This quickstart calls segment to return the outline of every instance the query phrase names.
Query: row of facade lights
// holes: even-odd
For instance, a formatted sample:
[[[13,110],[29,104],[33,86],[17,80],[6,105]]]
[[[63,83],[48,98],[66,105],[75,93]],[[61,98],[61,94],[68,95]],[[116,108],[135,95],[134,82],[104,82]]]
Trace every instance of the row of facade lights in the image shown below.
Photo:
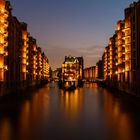
[[[124,11],[125,14],[124,19],[117,22],[117,26],[114,34],[109,40],[107,47],[106,46],[102,56],[103,68],[103,79],[106,81],[110,82],[114,83],[118,86],[122,88],[119,89],[128,89],[132,90],[137,89],[138,81],[136,85],[136,81],[138,76],[139,76],[137,71],[139,71],[137,67],[139,62],[138,57],[139,59],[138,52],[138,48],[140,44],[137,43],[139,43],[138,32],[140,32],[138,27],[139,17],[140,1],[131,4],[130,7],[126,8]]]
[[[22,80],[26,80],[27,79],[27,75],[30,71],[31,73],[31,66],[32,68],[32,74],[34,78],[33,78],[35,81],[37,75],[41,78],[42,76],[45,80],[46,79],[49,77],[49,66],[47,57],[44,54],[41,50],[41,48],[37,47],[36,41],[34,41],[33,45],[30,45],[30,41],[32,42],[34,39],[31,37],[29,37],[29,32],[28,34],[27,28],[25,23],[20,23],[24,26],[22,30],[22,44],[23,44],[20,51],[21,51],[21,55],[19,56],[21,59],[21,75],[23,75],[24,76],[20,79]],[[8,54],[7,47],[9,47],[8,36],[9,38],[9,17],[12,16],[9,10],[10,9],[11,11],[11,6],[9,1],[4,0],[0,0],[0,81],[4,81],[5,79],[5,72],[8,71],[8,65],[6,65],[5,60],[8,56],[9,58]],[[29,48],[33,53],[33,51],[35,52],[32,57],[30,61],[32,61],[33,62],[29,62]],[[7,9],[7,5],[9,6]],[[38,73],[37,71],[38,68]]]
[[[102,67],[97,67],[99,68],[97,74],[95,70],[96,66],[90,67],[86,69],[85,70],[85,78],[89,79],[90,80],[95,79],[95,80],[99,77],[98,74],[99,72],[103,72],[102,75],[102,80],[107,81],[106,83],[112,86],[119,87],[119,89],[122,89],[126,91],[126,88],[130,92],[135,90],[136,93],[140,92],[139,88],[140,84],[139,72],[140,60],[139,62],[140,56],[139,48],[140,44],[140,37],[139,39],[140,30],[139,26],[140,22],[140,17],[139,19],[140,11],[139,13],[140,5],[140,0],[137,2],[132,3],[129,7],[124,10],[125,15],[124,19],[117,22],[117,26],[114,34],[109,40],[109,42],[103,53],[102,58]]]

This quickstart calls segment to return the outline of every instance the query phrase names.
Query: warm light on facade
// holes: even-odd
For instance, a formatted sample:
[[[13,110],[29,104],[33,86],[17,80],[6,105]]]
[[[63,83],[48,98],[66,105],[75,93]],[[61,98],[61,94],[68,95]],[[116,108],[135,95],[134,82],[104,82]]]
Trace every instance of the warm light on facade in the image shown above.
[[[62,79],[65,81],[68,81],[66,80],[71,81],[78,81],[79,78],[82,78],[82,73],[81,69],[82,69],[80,66],[79,60],[75,57],[68,56],[70,57],[66,57],[64,63],[62,65],[62,75],[63,75]]]
[[[41,68],[41,74],[43,75],[41,75],[43,79],[48,79],[49,77],[50,66],[49,65],[48,60],[44,53],[43,52],[41,56],[42,58],[42,62],[40,66]]]
[[[8,13],[7,9],[5,9],[5,4],[6,4],[4,0],[1,0],[0,5],[0,81],[4,81],[4,72],[9,69],[7,67],[5,64],[4,60],[5,58],[8,54],[6,50],[6,48],[8,45],[7,39],[8,35],[8,15],[9,11]]]
[[[27,51],[28,43],[27,45],[28,39],[27,25],[25,23],[21,23],[22,25],[22,39],[23,43],[21,53],[21,60],[22,58],[21,63],[21,80],[24,80],[22,81],[26,80],[27,74]]]

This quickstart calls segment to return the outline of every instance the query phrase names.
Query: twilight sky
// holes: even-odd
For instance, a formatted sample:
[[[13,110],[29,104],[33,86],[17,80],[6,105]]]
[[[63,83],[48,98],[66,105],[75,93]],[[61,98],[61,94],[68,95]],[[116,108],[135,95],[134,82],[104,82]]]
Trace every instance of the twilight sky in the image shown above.
[[[17,16],[20,21],[25,21],[28,25],[28,29],[31,35],[37,39],[37,43],[47,55],[51,66],[54,69],[61,66],[61,65],[64,60],[64,55],[80,56],[84,56],[85,66],[86,67],[95,65],[97,61],[101,58],[104,48],[108,43],[108,39],[112,36],[116,27],[116,22],[121,19],[123,19],[124,13],[124,8],[128,7],[134,0],[10,0],[13,7],[13,15]]]

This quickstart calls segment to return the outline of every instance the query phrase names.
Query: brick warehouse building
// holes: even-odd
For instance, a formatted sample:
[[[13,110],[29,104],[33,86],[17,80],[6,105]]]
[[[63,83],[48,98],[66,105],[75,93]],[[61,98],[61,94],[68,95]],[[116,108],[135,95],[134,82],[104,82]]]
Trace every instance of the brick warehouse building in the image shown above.
[[[140,26],[139,28],[140,20],[140,1],[132,3],[128,8],[127,7],[124,11],[125,16],[123,20],[118,21],[117,26],[115,32],[115,34],[110,38],[108,46],[106,47],[102,57],[103,63],[104,79],[106,83],[112,86],[116,87],[129,93],[132,93],[139,94],[140,90],[139,88],[140,86],[140,36]]]
[[[42,48],[38,47],[36,42],[37,41],[33,41],[29,35],[27,27],[27,23],[21,22],[14,16],[12,16],[12,8],[10,2],[5,0],[0,0],[0,96],[12,92],[14,92],[19,89],[23,89],[29,86],[34,85],[41,83],[42,79],[47,81],[49,76],[49,67],[48,60],[44,53],[41,49]],[[34,42],[36,46],[32,46],[33,42]],[[34,79],[34,82],[32,82],[32,79]],[[35,51],[34,47],[36,47]]]

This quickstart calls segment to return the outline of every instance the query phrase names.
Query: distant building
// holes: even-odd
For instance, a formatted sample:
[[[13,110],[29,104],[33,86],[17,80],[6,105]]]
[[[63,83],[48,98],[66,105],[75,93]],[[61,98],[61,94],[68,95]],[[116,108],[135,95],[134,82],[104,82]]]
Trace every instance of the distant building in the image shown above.
[[[95,79],[98,80],[100,79],[101,81],[103,78],[103,65],[102,60],[100,60],[96,63],[95,70]]]
[[[61,79],[62,69],[63,68],[57,68],[56,70],[52,71],[52,79],[56,81],[59,81]]]
[[[22,45],[20,49],[20,54],[21,52],[20,57],[20,81],[24,83],[21,84],[24,85],[25,84],[26,86],[26,82],[25,82],[27,79],[27,71],[28,73],[27,68],[28,54],[28,49],[27,51],[28,47],[28,37],[27,24],[22,22],[23,23],[19,23],[21,24],[21,28],[22,40]]]
[[[44,53],[42,53],[42,75],[41,73],[42,77],[41,79],[45,80],[49,79],[50,75],[49,76],[50,72],[50,68],[48,59]]]
[[[62,65],[62,81],[75,81],[79,82],[83,80],[83,75],[84,75],[83,71],[84,63],[83,65],[84,60],[83,62],[83,57],[79,57],[65,56],[65,59]]]
[[[96,66],[89,67],[84,69],[84,77],[86,81],[90,81],[91,82],[101,80],[103,79],[103,65],[102,60],[99,60],[96,64]]]
[[[42,77],[42,51],[40,47],[37,47],[37,62],[36,60],[37,67],[36,72],[37,76],[36,74],[37,78],[37,80],[39,83]]]
[[[79,80],[82,80],[84,77],[84,61],[83,57],[75,57],[78,59],[79,63]]]
[[[29,40],[28,45],[29,43],[28,52],[29,52],[28,55],[29,53],[28,60],[28,80],[29,82],[29,79],[31,84],[35,84],[36,82],[37,77],[36,79],[37,73],[37,48],[36,39],[32,38],[34,37],[29,37]]]
[[[107,47],[106,47],[104,52],[102,56],[102,60],[103,72],[103,79],[107,81],[109,80],[110,82],[111,80],[111,84],[116,78],[116,73],[117,67],[116,67],[118,63],[118,58],[117,53],[118,55],[116,44],[116,34],[115,34],[109,39],[109,43]]]
[[[92,67],[85,68],[84,71],[84,79],[87,81],[95,81],[96,79],[96,66],[92,66]]]
[[[49,68],[50,68],[48,59],[44,53],[42,51],[40,47],[37,47],[36,39],[32,38],[34,37],[29,37],[28,45],[29,43],[28,51],[29,55],[28,56],[28,81],[30,81],[30,84],[33,85],[37,83],[39,83],[43,80],[44,82],[44,80],[48,80],[49,78]]]

